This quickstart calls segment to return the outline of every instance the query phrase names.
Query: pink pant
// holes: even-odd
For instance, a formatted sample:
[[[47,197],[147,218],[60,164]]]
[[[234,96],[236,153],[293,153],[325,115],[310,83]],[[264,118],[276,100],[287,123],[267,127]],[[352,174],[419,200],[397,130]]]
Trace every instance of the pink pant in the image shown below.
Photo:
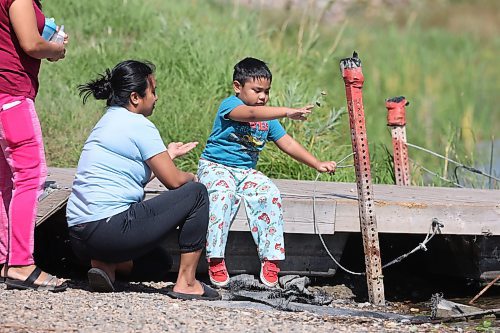
[[[28,265],[33,264],[34,228],[38,201],[37,199],[42,190],[47,173],[40,124],[36,112],[33,100],[18,96],[13,96],[0,93],[0,232],[0,264],[5,263],[12,266],[17,265]]]

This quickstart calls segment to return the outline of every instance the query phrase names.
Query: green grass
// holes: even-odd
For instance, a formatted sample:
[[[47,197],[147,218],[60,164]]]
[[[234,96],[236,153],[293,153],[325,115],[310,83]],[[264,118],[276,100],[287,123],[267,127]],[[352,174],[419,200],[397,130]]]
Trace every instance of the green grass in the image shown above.
[[[500,67],[497,59],[500,49],[500,38],[495,34],[450,25],[437,19],[439,12],[474,17],[462,2],[450,2],[446,8],[407,7],[403,12],[394,12],[393,19],[364,16],[365,12],[355,11],[347,15],[348,21],[318,23],[318,13],[304,11],[308,16],[297,13],[253,12],[243,7],[221,6],[217,1],[117,0],[46,0],[44,4],[45,15],[55,17],[58,24],[63,24],[71,37],[66,60],[54,64],[43,62],[40,76],[41,86],[37,100],[37,108],[41,119],[49,166],[76,167],[83,143],[103,112],[103,102],[90,101],[83,107],[75,87],[125,59],[147,59],[156,64],[159,100],[152,119],[165,141],[200,141],[199,148],[178,162],[182,168],[193,171],[211,129],[214,115],[221,100],[231,93],[231,77],[233,64],[245,56],[258,57],[268,62],[273,73],[272,105],[298,106],[314,102],[322,89],[327,92],[321,107],[316,109],[308,122],[298,123],[286,120],[282,122],[290,134],[321,159],[339,160],[351,152],[348,119],[345,109],[345,92],[338,66],[340,58],[349,57],[355,49],[363,60],[364,86],[364,102],[374,181],[378,183],[393,183],[387,149],[391,152],[390,137],[386,124],[385,98],[404,95],[411,103],[407,110],[407,140],[445,155],[445,148],[449,146],[449,157],[472,164],[475,159],[473,146],[476,141],[488,140],[500,130],[497,95],[500,87]],[[293,161],[270,144],[261,157],[258,167],[272,178],[314,179],[316,172]],[[443,163],[419,152],[410,150],[410,157],[439,173],[443,171]],[[339,170],[333,179],[337,181],[355,181],[353,168]],[[500,9],[495,2],[482,1],[480,7],[487,12]],[[414,181],[418,184],[424,182],[419,173],[414,173]],[[491,26],[497,23],[483,22],[485,27]]]

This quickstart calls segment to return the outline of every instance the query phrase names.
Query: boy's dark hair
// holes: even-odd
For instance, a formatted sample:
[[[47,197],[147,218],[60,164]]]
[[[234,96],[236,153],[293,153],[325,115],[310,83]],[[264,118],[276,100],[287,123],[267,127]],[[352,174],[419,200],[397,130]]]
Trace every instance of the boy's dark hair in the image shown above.
[[[260,60],[255,58],[247,57],[239,62],[234,66],[233,81],[238,81],[242,86],[249,80],[262,79],[266,79],[272,82],[272,76],[271,72],[266,63]]]
[[[139,96],[144,97],[149,84],[149,76],[153,74],[155,70],[155,66],[149,62],[144,62],[133,60],[127,60],[116,65],[112,70],[106,69],[105,74],[100,74],[98,78],[87,83],[78,86],[80,96],[83,96],[83,104],[92,95],[99,100],[107,100],[107,106],[120,106],[124,107],[128,105],[131,92],[137,92]]]

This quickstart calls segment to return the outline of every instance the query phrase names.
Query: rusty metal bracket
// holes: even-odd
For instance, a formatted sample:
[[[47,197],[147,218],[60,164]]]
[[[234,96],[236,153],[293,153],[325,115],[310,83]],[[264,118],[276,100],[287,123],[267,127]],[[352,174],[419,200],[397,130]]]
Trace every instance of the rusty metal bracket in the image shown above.
[[[391,129],[393,149],[394,172],[397,185],[407,186],[410,185],[410,173],[408,157],[408,149],[406,143],[406,112],[405,108],[409,103],[404,96],[398,96],[386,100],[387,116],[387,124]]]

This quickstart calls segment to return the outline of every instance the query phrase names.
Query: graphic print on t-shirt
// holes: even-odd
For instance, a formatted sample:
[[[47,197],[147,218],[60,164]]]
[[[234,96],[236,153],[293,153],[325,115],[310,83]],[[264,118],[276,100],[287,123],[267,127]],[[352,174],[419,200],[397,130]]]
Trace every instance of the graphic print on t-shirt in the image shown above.
[[[254,163],[256,163],[258,159],[259,152],[264,145],[265,144],[269,129],[268,123],[264,121],[260,122],[240,123],[234,127],[234,132],[230,134],[228,140],[240,144],[242,151],[248,154]]]

